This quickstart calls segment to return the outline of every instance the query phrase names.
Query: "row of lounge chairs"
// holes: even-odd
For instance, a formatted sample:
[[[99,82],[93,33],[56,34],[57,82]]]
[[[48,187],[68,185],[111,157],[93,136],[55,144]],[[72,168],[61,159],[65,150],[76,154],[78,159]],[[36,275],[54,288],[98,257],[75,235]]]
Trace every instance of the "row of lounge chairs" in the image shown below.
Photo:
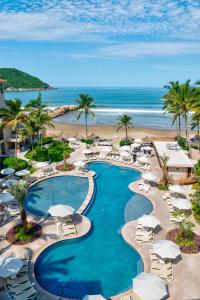
[[[56,223],[58,231],[59,236],[62,237],[66,236],[67,235],[72,235],[77,233],[77,231],[75,225],[72,223],[70,224],[59,222],[57,223]]]
[[[58,171],[52,167],[50,167],[48,168],[43,170],[39,176],[39,179],[46,178],[46,177],[54,175],[59,172],[60,171]]]
[[[147,193],[151,190],[151,186],[150,185],[145,183],[141,181],[138,182],[139,190],[139,191],[143,191]]]
[[[153,231],[151,230],[148,231],[144,229],[142,225],[138,223],[137,222],[136,231],[135,238],[136,242],[141,243],[145,242],[152,243],[155,241],[155,237]]]
[[[153,253],[152,249],[150,249],[151,267],[151,272],[157,275],[166,280],[171,281],[172,281],[174,277],[173,272],[173,266],[171,262],[166,262],[158,257],[155,253]]]
[[[162,196],[163,200],[167,201],[168,205],[168,208],[170,217],[170,221],[174,223],[179,223],[183,221],[184,219],[184,215],[183,217],[181,216],[175,216],[175,211],[171,200],[172,198],[170,194],[168,193],[166,193],[163,197]]]

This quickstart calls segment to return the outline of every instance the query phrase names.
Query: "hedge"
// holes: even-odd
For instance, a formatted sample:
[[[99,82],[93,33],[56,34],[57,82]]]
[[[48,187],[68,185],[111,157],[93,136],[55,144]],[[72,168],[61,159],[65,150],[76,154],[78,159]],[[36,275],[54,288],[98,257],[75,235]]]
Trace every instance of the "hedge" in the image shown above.
[[[28,168],[28,162],[24,160],[18,158],[17,160],[16,158],[11,156],[12,157],[0,158],[0,165],[2,169],[5,168],[11,168],[17,171]]]
[[[132,143],[132,141],[130,140],[121,140],[120,142],[120,146],[131,145]]]

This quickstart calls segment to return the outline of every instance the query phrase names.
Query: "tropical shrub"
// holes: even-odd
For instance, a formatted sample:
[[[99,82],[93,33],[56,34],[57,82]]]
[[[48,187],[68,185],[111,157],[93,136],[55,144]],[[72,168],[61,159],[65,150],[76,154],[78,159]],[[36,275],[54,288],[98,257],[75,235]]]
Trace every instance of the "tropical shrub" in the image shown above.
[[[165,191],[168,190],[169,187],[168,184],[159,183],[161,184],[158,185],[158,189],[161,190]]]
[[[180,223],[179,228],[178,234],[176,238],[177,243],[178,243],[181,248],[185,246],[193,246],[194,244],[194,230],[193,230],[195,226],[191,221],[185,220]]]
[[[130,140],[121,140],[120,142],[120,146],[129,145],[133,144],[132,143],[132,141]]]
[[[188,152],[189,148],[188,144],[185,138],[181,136],[179,136],[177,141],[179,145],[183,150],[187,150]]]
[[[17,171],[24,169],[26,169],[28,166],[28,162],[24,160],[20,159],[16,159],[16,157],[10,156],[12,157],[0,158],[0,167],[3,168],[11,168]]]
[[[81,142],[89,145],[93,144],[94,140],[92,139],[86,139],[82,138],[81,141]]]

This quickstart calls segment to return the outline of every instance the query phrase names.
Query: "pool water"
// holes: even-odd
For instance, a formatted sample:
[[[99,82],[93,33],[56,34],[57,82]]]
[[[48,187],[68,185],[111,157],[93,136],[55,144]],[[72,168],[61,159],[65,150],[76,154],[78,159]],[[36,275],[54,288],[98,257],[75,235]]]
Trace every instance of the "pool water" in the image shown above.
[[[152,205],[148,199],[133,193],[128,188],[129,183],[138,179],[141,175],[138,171],[126,168],[122,168],[108,163],[97,162],[93,162],[88,165],[89,169],[94,170],[97,174],[95,178],[96,188],[96,192],[91,206],[86,214],[93,224],[92,229],[87,236],[77,239],[58,242],[46,248],[39,256],[35,264],[35,275],[38,282],[44,289],[51,293],[61,297],[66,297],[74,299],[81,299],[88,294],[101,294],[105,297],[110,297],[126,290],[132,286],[132,279],[139,273],[143,271],[143,262],[138,252],[124,241],[121,235],[121,229],[125,222],[125,209],[129,201],[133,202],[137,198],[136,205],[140,199],[142,203],[139,211],[131,205],[132,212],[128,217],[132,219],[152,211]]]
[[[89,183],[87,178],[72,176],[56,176],[41,181],[35,184],[30,188],[25,201],[25,206],[26,210],[32,214],[39,216],[43,216],[48,215],[48,210],[50,206],[58,204],[63,204],[72,206],[76,211],[84,201],[87,195],[88,191]]]

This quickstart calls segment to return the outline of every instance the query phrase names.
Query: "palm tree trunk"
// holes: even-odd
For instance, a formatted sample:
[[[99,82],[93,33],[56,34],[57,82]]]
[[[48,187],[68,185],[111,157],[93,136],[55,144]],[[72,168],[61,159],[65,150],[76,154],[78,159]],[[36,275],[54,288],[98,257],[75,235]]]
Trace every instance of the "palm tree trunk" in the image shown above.
[[[179,134],[179,138],[181,134],[181,116],[179,114],[178,119],[178,124]]]
[[[128,139],[127,127],[125,125],[126,138],[126,142]]]
[[[188,144],[188,117],[186,113],[185,115],[185,129],[186,141]]]
[[[21,209],[20,213],[21,219],[22,224],[24,231],[27,231],[28,226],[26,213],[25,209]]]
[[[87,112],[85,112],[85,122],[86,136],[86,140],[88,137],[88,126],[87,122],[88,116]]]
[[[198,151],[200,151],[200,124],[198,124],[198,129],[197,133],[198,139]]]
[[[18,164],[17,152],[18,138],[18,123],[16,126],[16,133],[15,146],[15,152],[16,164]]]

